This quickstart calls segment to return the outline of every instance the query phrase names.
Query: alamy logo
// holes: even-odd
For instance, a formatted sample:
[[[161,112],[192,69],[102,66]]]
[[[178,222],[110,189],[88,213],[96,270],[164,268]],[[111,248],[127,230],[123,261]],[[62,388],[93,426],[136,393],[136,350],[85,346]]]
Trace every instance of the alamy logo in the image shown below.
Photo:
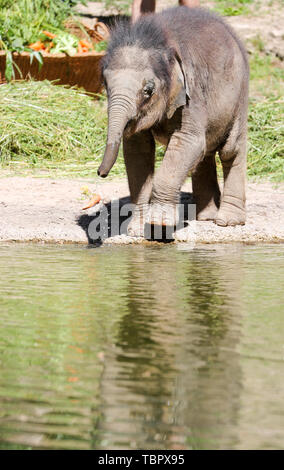
[[[139,212],[139,217],[136,217],[137,224],[141,224],[139,232],[144,234],[144,238],[151,240],[161,240],[169,241],[173,240],[175,232],[185,230],[189,222],[191,223],[196,220],[196,204],[185,204],[181,203],[176,205],[173,210],[173,207],[164,205],[161,217],[162,223],[153,223],[153,220],[149,220],[149,209]],[[108,204],[103,206],[99,212],[95,214],[93,219],[88,226],[88,236],[93,242],[102,241],[108,238],[123,234],[127,234],[127,228],[131,219],[135,209],[135,205],[130,203],[122,204],[116,200]],[[171,214],[171,220],[175,220],[175,225],[169,225],[167,218],[167,214]],[[195,230],[191,230],[191,236],[195,234]],[[134,213],[137,215],[137,211]]]

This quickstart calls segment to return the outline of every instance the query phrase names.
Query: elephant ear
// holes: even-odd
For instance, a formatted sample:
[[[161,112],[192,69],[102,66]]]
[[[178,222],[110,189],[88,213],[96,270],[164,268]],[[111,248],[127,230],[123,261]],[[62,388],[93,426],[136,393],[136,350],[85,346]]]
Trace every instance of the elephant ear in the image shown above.
[[[188,83],[187,79],[180,56],[176,53],[175,57],[175,61],[173,73],[173,85],[171,91],[170,96],[167,113],[167,118],[170,119],[173,115],[175,113],[176,109],[187,104],[190,98]]]

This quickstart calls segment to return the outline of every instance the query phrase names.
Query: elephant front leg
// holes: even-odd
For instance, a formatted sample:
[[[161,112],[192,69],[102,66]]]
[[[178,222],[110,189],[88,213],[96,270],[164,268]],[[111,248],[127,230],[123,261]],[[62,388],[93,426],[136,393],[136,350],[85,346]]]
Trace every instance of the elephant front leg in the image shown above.
[[[146,216],[152,191],[152,184],[154,171],[155,149],[155,141],[150,131],[144,131],[129,138],[124,137],[123,144],[124,157],[127,173],[131,199],[131,202],[135,205],[132,217],[127,230],[128,235],[135,237],[144,237],[144,228]]]
[[[162,163],[159,169],[155,174],[153,182],[153,188],[150,207],[147,222],[152,225],[170,226],[177,227],[179,220],[179,205],[181,187],[190,171],[194,168],[203,157],[205,149],[205,135],[197,135],[182,133],[175,133],[171,138],[169,145]]]

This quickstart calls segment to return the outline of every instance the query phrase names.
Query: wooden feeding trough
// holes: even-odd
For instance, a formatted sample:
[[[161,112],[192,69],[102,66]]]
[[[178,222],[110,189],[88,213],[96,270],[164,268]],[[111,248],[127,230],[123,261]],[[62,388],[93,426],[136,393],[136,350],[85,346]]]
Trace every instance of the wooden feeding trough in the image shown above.
[[[13,53],[13,60],[16,65],[14,68],[15,80],[26,79],[57,81],[58,84],[82,87],[88,92],[98,93],[102,90],[102,85],[100,67],[100,62],[105,53],[104,51],[100,52],[92,51],[82,53],[78,53],[73,56],[69,56],[63,53],[54,54],[42,51],[43,64],[40,68],[38,61],[34,59],[31,64],[29,52],[17,53]],[[88,34],[91,38],[93,43],[97,43],[107,40],[109,36],[108,28],[102,23],[97,23],[92,30],[88,29]],[[7,82],[5,77],[6,57],[5,51],[0,51],[0,84]]]

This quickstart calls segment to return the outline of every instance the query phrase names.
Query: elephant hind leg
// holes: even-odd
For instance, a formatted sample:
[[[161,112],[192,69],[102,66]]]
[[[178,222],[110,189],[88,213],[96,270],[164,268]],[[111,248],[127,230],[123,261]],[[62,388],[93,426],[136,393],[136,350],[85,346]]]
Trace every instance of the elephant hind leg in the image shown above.
[[[246,128],[241,129],[240,125],[233,127],[231,135],[223,148],[219,152],[223,168],[224,180],[224,187],[219,211],[216,220],[216,224],[222,226],[227,226],[244,225],[246,218],[245,202],[246,170]]]
[[[202,221],[211,220],[215,220],[220,203],[220,191],[217,178],[215,152],[212,152],[205,155],[204,159],[200,162],[192,175],[192,182],[193,192],[196,203],[196,208],[197,220]]]

